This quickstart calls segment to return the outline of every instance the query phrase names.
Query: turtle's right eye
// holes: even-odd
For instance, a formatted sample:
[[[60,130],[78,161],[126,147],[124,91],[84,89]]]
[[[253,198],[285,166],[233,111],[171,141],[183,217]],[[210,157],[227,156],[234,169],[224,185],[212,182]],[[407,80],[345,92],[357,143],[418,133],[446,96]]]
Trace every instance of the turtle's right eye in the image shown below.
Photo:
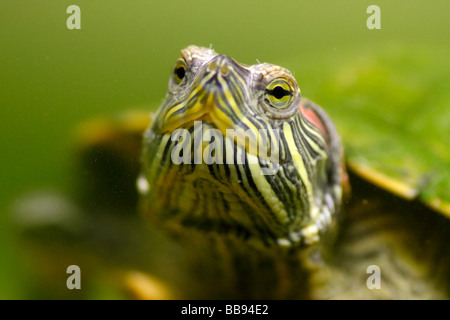
[[[173,72],[174,79],[177,84],[180,84],[184,78],[186,74],[186,70],[187,68],[186,64],[184,60],[178,60],[176,64],[175,65]]]

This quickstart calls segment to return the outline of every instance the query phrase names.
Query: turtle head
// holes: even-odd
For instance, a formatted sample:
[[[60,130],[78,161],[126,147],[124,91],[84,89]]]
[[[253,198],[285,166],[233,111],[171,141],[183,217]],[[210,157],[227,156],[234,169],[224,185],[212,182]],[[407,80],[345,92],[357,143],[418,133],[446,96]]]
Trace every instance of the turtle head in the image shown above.
[[[144,137],[143,170],[138,182],[145,212],[173,232],[184,233],[189,232],[225,235],[266,245],[290,246],[316,242],[338,208],[340,201],[341,153],[339,139],[331,123],[320,108],[301,98],[300,90],[295,79],[287,69],[266,63],[249,66],[205,48],[191,46],[183,50],[172,71],[167,94]]]
[[[300,91],[294,78],[288,70],[271,64],[261,64],[249,66],[237,62],[228,56],[220,55],[209,49],[191,46],[182,51],[182,55],[175,63],[169,85],[167,96],[156,117],[153,128],[154,132],[158,134],[171,134],[176,130],[181,128],[188,129],[193,126],[195,121],[208,123],[213,129],[218,129],[223,137],[234,133],[236,142],[254,155],[264,158],[278,147],[275,142],[271,145],[271,138],[275,140],[274,131],[285,121],[299,112]]]

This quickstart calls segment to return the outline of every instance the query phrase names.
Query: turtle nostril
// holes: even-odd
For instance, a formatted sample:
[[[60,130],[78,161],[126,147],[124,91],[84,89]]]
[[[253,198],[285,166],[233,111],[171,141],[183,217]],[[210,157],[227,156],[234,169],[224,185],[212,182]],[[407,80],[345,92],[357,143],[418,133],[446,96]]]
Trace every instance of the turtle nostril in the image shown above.
[[[207,67],[207,72],[216,72],[214,73],[219,74],[222,76],[226,76],[228,75],[230,71],[229,67],[225,64],[218,63],[214,61],[214,62],[209,63],[209,64]]]
[[[223,64],[220,68],[220,71],[223,76],[224,76],[228,75],[229,71],[229,70],[228,66],[224,65]]]
[[[208,71],[210,72],[216,70],[218,66],[219,65],[215,62],[212,62],[208,65],[207,70]]]

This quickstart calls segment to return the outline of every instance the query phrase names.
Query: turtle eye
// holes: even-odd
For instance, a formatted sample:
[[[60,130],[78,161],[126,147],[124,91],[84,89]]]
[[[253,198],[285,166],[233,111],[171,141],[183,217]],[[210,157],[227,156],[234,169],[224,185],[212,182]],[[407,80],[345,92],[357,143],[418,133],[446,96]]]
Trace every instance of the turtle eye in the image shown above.
[[[180,84],[185,77],[187,67],[185,61],[180,59],[180,60],[177,61],[174,67],[173,72],[174,79],[177,84]]]
[[[282,78],[278,78],[270,82],[267,86],[265,90],[265,102],[271,106],[278,109],[283,109],[288,107],[291,103],[293,99],[293,91],[292,87],[289,82]]]

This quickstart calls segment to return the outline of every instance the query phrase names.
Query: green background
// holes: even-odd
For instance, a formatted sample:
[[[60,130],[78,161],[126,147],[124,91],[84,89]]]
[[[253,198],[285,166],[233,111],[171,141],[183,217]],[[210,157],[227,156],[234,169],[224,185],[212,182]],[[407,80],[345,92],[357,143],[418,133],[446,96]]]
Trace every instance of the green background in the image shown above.
[[[254,64],[257,60],[281,65],[293,71],[304,96],[320,101],[324,82],[332,76],[338,66],[354,58],[377,53],[390,46],[398,46],[431,48],[435,58],[444,61],[448,67],[450,30],[448,1],[323,1],[122,1],[107,0],[47,1],[1,0],[0,6],[0,295],[2,299],[29,298],[28,289],[33,281],[20,243],[18,232],[9,212],[12,205],[20,201],[21,195],[35,189],[67,190],[76,177],[70,176],[72,131],[76,124],[94,115],[111,115],[130,108],[148,106],[149,110],[155,108],[164,97],[172,66],[181,49],[191,44],[207,46],[247,64]],[[66,26],[67,6],[77,4],[81,9],[81,30],[69,30]],[[370,30],[366,27],[367,7],[376,3],[381,9],[381,30]]]

